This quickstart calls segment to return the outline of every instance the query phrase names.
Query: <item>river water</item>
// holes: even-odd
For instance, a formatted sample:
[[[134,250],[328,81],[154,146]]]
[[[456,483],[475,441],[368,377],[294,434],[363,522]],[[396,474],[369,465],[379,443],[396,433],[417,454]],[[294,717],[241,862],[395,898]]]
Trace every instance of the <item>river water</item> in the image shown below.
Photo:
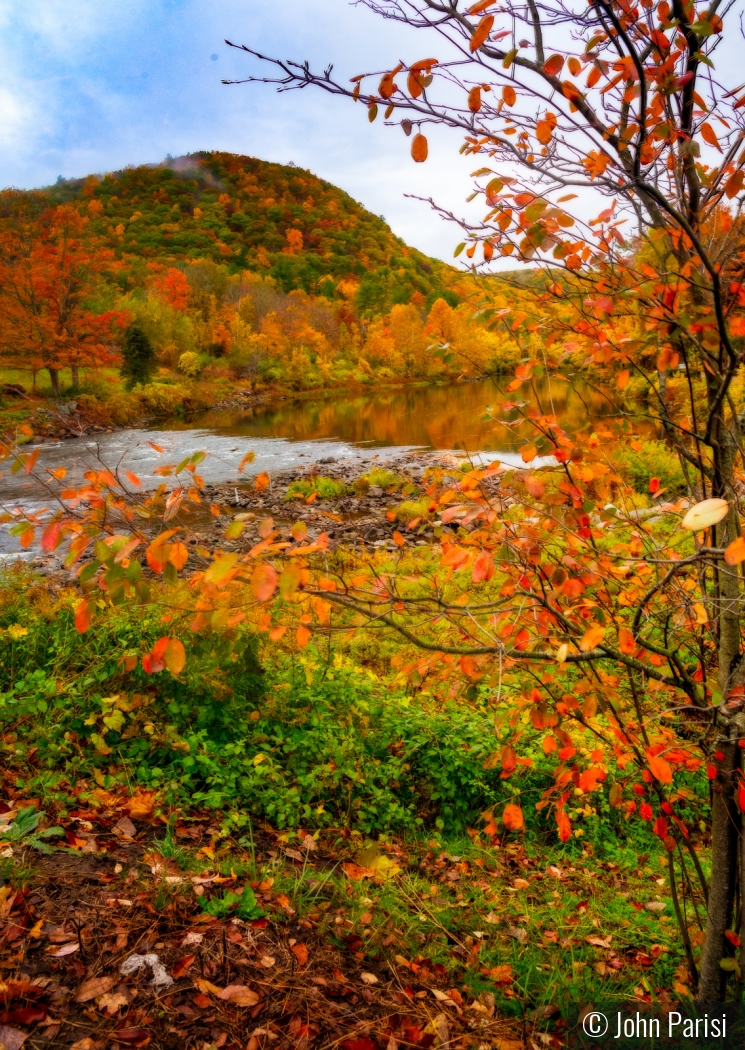
[[[606,414],[608,403],[602,393],[583,383],[542,379],[532,391],[525,385],[518,393],[506,394],[507,376],[501,381],[464,382],[438,386],[407,386],[310,398],[287,398],[250,408],[215,409],[192,419],[45,444],[41,446],[35,473],[66,467],[65,486],[81,483],[84,472],[98,465],[129,470],[140,476],[143,488],[152,488],[163,480],[153,472],[159,466],[176,463],[200,449],[208,454],[198,470],[208,485],[234,480],[245,453],[252,450],[257,458],[246,470],[247,476],[263,471],[273,474],[333,457],[361,474],[372,456],[381,462],[410,450],[462,450],[472,456],[521,463],[517,450],[528,432],[526,424],[507,425],[488,418],[489,410],[497,410],[508,399],[525,399],[543,411],[555,413],[565,428],[576,433]],[[6,510],[19,504],[38,510],[49,499],[32,476],[12,475],[6,470],[0,478],[0,505]],[[0,529],[0,553],[18,552],[17,541]],[[515,412],[496,411],[501,418],[518,417]],[[163,447],[160,454],[151,445]]]

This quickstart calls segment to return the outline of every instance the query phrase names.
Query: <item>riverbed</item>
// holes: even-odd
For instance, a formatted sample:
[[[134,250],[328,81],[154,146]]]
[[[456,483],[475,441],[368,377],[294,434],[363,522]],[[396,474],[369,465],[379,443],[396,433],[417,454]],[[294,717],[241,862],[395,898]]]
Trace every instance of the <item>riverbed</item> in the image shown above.
[[[486,462],[498,459],[506,463],[522,464],[518,450],[527,435],[529,424],[521,423],[519,409],[504,409],[505,400],[525,401],[524,409],[554,413],[568,430],[580,430],[607,412],[606,398],[586,384],[544,379],[513,394],[506,393],[507,376],[500,381],[464,382],[438,386],[407,386],[310,398],[288,397],[247,408],[217,408],[190,419],[41,444],[35,474],[66,468],[65,486],[81,484],[85,471],[98,468],[129,470],[138,476],[144,489],[153,488],[163,480],[154,470],[168,464],[175,464],[198,450],[207,453],[198,470],[208,487],[239,481],[238,466],[250,450],[256,457],[245,469],[245,479],[262,471],[274,476],[314,465],[323,473],[324,461],[336,463],[334,473],[355,477],[374,463],[400,462],[402,457],[432,453],[459,452]],[[49,505],[49,495],[34,477],[6,472],[0,480],[3,509],[19,505],[36,510]],[[1,530],[0,553],[7,555],[18,551],[17,540]]]

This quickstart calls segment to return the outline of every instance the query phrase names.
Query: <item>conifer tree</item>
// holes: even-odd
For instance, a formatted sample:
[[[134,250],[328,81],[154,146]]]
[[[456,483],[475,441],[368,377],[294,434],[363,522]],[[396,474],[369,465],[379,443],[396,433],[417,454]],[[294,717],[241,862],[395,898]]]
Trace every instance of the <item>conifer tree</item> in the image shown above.
[[[125,380],[126,390],[131,390],[138,384],[144,385],[150,382],[156,367],[156,361],[154,349],[148,337],[138,324],[132,324],[126,329],[123,351],[123,365],[120,371],[120,376]]]

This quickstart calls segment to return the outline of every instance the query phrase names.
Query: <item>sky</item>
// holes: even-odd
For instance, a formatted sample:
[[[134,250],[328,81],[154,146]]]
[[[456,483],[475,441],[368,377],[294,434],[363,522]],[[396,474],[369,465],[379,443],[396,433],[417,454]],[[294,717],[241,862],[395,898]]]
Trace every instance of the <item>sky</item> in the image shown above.
[[[385,128],[381,118],[371,125],[364,107],[312,90],[279,94],[269,85],[224,86],[220,79],[237,79],[261,68],[255,60],[224,45],[225,38],[283,58],[306,59],[319,70],[332,61],[340,77],[392,66],[399,57],[422,58],[426,47],[421,34],[387,22],[345,0],[211,0],[0,0],[0,187],[39,188],[62,177],[81,177],[203,149],[225,150],[303,167],[339,186],[373,212],[385,217],[397,235],[426,253],[450,261],[460,236],[424,204],[406,199],[407,193],[431,198],[463,214],[473,162],[458,156],[460,137],[444,129],[429,130],[430,156],[427,164],[415,165],[401,129]]]

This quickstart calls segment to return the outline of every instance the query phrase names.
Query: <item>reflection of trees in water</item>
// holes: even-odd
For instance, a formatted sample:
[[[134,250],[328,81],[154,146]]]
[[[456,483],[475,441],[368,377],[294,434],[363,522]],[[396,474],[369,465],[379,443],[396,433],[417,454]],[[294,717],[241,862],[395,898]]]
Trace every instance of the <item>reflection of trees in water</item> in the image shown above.
[[[529,423],[511,427],[483,419],[488,407],[498,411],[504,400],[527,401],[526,410],[537,409],[536,398],[527,386],[509,395],[505,389],[509,380],[506,376],[503,381],[457,384],[441,387],[412,387],[321,399],[292,400],[239,412],[211,412],[187,425],[227,431],[246,437],[282,437],[294,440],[308,440],[333,437],[350,442],[372,442],[382,445],[430,445],[441,448],[464,447],[471,450],[508,449],[528,433]],[[569,383],[553,381],[542,379],[535,384],[542,409],[560,416],[565,427],[571,431],[584,430],[608,412],[607,402],[601,393],[583,383],[575,389]]]

